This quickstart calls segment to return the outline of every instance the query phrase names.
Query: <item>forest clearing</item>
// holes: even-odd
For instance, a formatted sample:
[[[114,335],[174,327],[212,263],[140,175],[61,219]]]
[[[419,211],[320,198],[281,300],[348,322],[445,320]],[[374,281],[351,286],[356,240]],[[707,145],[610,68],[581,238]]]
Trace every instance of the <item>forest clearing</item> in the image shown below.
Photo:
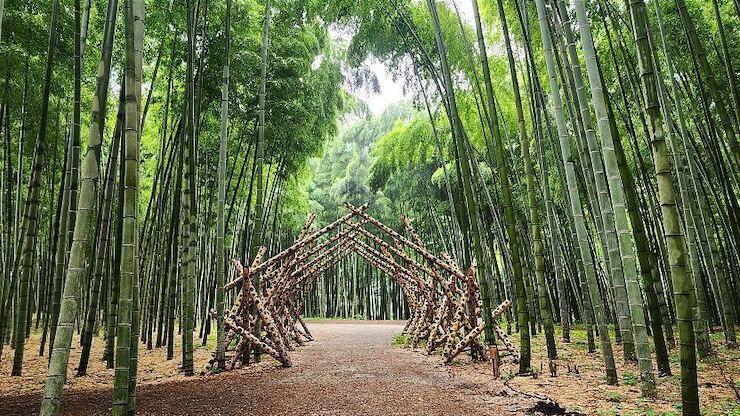
[[[740,415],[740,70],[740,0],[0,0],[0,415],[157,414],[358,415]]]

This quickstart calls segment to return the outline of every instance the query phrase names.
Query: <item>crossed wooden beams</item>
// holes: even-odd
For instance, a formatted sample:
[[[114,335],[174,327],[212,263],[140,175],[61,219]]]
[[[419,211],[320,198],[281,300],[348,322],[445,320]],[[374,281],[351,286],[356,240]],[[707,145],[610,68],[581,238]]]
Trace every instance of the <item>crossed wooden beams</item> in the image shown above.
[[[313,339],[300,314],[311,286],[321,274],[351,254],[356,254],[397,282],[412,314],[403,332],[410,336],[413,349],[425,343],[424,350],[428,355],[441,348],[444,361],[448,363],[466,349],[476,361],[487,359],[480,337],[485,328],[480,301],[480,289],[477,283],[475,260],[467,272],[463,272],[447,254],[435,255],[426,248],[407,217],[402,218],[407,237],[366,213],[367,205],[357,206],[344,203],[350,212],[318,230],[311,230],[316,215],[310,215],[293,245],[264,261],[265,249],[261,248],[248,268],[235,258],[232,263],[237,276],[224,286],[227,291],[237,290],[232,308],[226,312],[224,322],[227,329],[226,345],[230,346],[236,341],[233,353],[227,363],[227,369],[249,364],[251,352],[258,351],[269,355],[286,368],[292,365],[289,352]],[[516,361],[517,355],[505,333],[497,325],[493,328]],[[493,323],[511,306],[507,299],[492,312]],[[260,283],[257,288],[253,282],[258,275]],[[365,226],[375,230],[377,234],[367,230]]]

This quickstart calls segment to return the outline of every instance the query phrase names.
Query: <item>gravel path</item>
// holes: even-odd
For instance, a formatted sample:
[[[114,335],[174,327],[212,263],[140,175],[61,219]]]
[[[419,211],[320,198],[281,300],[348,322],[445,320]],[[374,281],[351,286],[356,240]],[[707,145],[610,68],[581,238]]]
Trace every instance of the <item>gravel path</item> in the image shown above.
[[[391,339],[402,330],[403,322],[311,321],[308,325],[316,340],[292,352],[294,366],[288,369],[274,368],[272,364],[264,363],[258,366],[213,376],[199,376],[180,381],[143,385],[137,389],[138,412],[147,415],[232,415],[482,415],[521,414],[532,405],[530,401],[521,397],[513,397],[498,382],[490,381],[490,376],[439,365],[440,359],[392,347]],[[65,393],[63,413],[71,415],[108,414],[111,392],[107,387],[93,390],[73,390]],[[36,413],[40,398],[39,393],[0,398],[0,415],[27,415]]]

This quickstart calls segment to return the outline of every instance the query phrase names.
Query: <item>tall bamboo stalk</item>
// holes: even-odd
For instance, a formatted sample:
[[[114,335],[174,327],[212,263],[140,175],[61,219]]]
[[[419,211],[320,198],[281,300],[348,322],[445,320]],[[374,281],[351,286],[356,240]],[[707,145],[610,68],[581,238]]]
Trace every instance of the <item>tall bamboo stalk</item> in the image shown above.
[[[529,349],[530,337],[528,330],[529,318],[529,311],[526,305],[526,292],[521,284],[522,280],[521,266],[519,262],[519,241],[514,222],[513,198],[504,152],[504,145],[499,123],[496,99],[493,90],[490,71],[481,21],[477,0],[472,0],[479,52],[485,87],[488,109],[488,121],[494,144],[494,150],[504,206],[504,214],[507,224],[507,232],[509,245],[512,255],[517,301],[517,316],[520,329],[521,349]],[[492,325],[487,325],[485,334],[487,342],[491,343],[495,341]],[[490,316],[490,302],[484,302],[484,316]],[[483,277],[481,286],[483,293],[488,292],[488,283]],[[520,372],[525,372],[529,368],[520,368]],[[480,257],[476,249],[476,257]],[[552,345],[554,349],[554,336]]]
[[[126,415],[132,413],[130,383],[136,361],[131,359],[137,354],[132,349],[132,343],[138,344],[135,334],[137,325],[134,314],[138,272],[138,237],[139,145],[139,135],[140,119],[139,115],[140,83],[136,81],[141,71],[141,60],[137,57],[138,27],[137,17],[143,20],[143,2],[139,0],[124,0],[125,44],[125,109],[124,114],[125,126],[122,151],[124,168],[121,183],[123,190],[123,224],[121,240],[121,265],[119,295],[119,308],[116,338],[117,336],[112,415]]]
[[[530,140],[527,134],[526,124],[515,61],[513,55],[510,37],[502,0],[497,0],[498,10],[502,26],[513,89],[515,96],[520,145],[524,165],[530,226],[532,235],[532,245],[534,250],[535,266],[535,272],[540,311],[545,332],[548,355],[549,359],[553,360],[557,358],[557,353],[554,336],[554,330],[551,307],[547,290],[545,275],[545,269],[544,246],[540,224],[537,196],[538,190],[535,180],[533,165],[530,154]],[[504,166],[506,165],[500,148],[496,156],[501,158],[497,161]],[[511,197],[511,191],[509,187],[509,194]]]
[[[41,187],[41,176],[45,160],[48,113],[56,45],[59,14],[59,0],[55,0],[52,4],[51,19],[48,41],[47,58],[45,69],[40,111],[40,121],[35,146],[29,181],[28,195],[25,203],[22,230],[21,234],[23,238],[20,253],[16,255],[16,259],[20,259],[20,274],[18,306],[18,324],[16,332],[16,341],[12,375],[17,376],[21,375],[23,357],[28,320],[29,294],[33,269],[33,260],[35,253],[38,234],[38,223]],[[18,281],[18,277],[14,276],[6,295],[6,299],[0,319],[0,327],[4,329],[6,325],[4,321],[14,292],[13,282]],[[4,331],[0,329],[0,343],[4,338]],[[18,266],[14,266],[14,274],[17,274]],[[19,160],[23,157],[19,154]]]
[[[650,141],[655,165],[660,203],[676,306],[681,352],[682,411],[684,415],[700,415],[696,368],[696,354],[694,332],[694,314],[691,306],[694,287],[686,268],[686,247],[684,242],[672,179],[672,168],[663,129],[663,118],[660,110],[657,93],[658,89],[651,48],[648,38],[650,33],[646,7],[643,0],[631,0],[630,5],[630,12],[640,71],[645,110],[648,114]]]
[[[603,314],[603,304],[601,300],[588,242],[588,238],[580,200],[574,163],[572,157],[566,123],[562,108],[562,102],[556,72],[549,26],[543,0],[536,0],[537,10],[551,91],[551,98],[556,120],[558,134],[568,190],[569,203],[572,211],[581,255],[588,284],[597,325],[601,339],[602,353],[605,364],[607,383],[612,384],[617,384],[617,375],[609,333]]]
[[[87,163],[98,163],[100,156],[101,139],[104,133],[113,45],[118,2],[117,0],[109,0],[103,34],[102,53],[97,76],[96,91],[93,103],[88,141],[88,150],[85,157],[85,164],[83,168],[83,175],[88,173],[87,169],[91,169],[92,176],[87,178],[83,176],[83,186],[86,179],[93,181],[93,185],[97,186],[98,177],[97,166],[93,168],[88,167]],[[111,146],[110,161],[108,165],[107,179],[104,184],[103,203],[100,208],[100,217],[99,231],[96,239],[97,247],[95,254],[93,277],[91,285],[92,292],[86,320],[82,344],[83,348],[82,356],[78,370],[78,375],[85,375],[92,342],[92,332],[97,309],[99,286],[103,272],[105,256],[108,250],[108,235],[110,231],[110,221],[112,206],[113,187],[118,159],[120,135],[114,135]],[[91,243],[87,249],[90,254]]]
[[[262,36],[260,82],[257,138],[257,142],[255,146],[255,155],[254,168],[256,177],[255,184],[254,225],[253,232],[251,236],[251,254],[253,257],[264,243],[264,220],[265,212],[264,195],[265,191],[264,164],[265,157],[264,152],[265,132],[266,96],[269,43],[271,12],[271,0],[266,0]],[[261,326],[259,320],[255,326],[255,334],[261,333]],[[260,275],[255,278],[255,287],[260,287]],[[259,349],[255,349],[255,359],[260,360],[260,353]]]
[[[224,236],[225,228],[224,218],[226,191],[226,174],[228,131],[228,120],[230,68],[231,26],[231,12],[232,0],[226,0],[226,34],[225,57],[223,71],[221,105],[221,120],[219,150],[218,189],[218,201],[216,231],[216,300],[217,334],[216,361],[219,369],[225,369],[224,322],[224,291],[223,287],[225,283],[225,240]]]
[[[656,394],[654,377],[652,371],[652,362],[645,321],[640,286],[637,280],[638,271],[632,246],[633,237],[627,214],[625,195],[615,149],[614,141],[621,139],[613,137],[604,95],[604,89],[601,83],[601,78],[585,6],[584,0],[574,0],[581,36],[582,46],[584,54],[591,93],[599,130],[602,140],[602,148],[604,159],[604,164],[609,185],[616,229],[624,274],[631,317],[633,332],[641,379],[643,396],[652,397]]]
[[[199,0],[189,0],[187,4],[188,18],[187,38],[188,50],[187,56],[185,114],[183,169],[183,195],[182,199],[183,221],[183,235],[182,254],[183,258],[182,273],[182,314],[181,318],[182,332],[182,367],[185,375],[194,375],[193,360],[193,335],[195,320],[196,280],[197,214],[195,203],[196,199],[195,162],[196,144],[195,111],[195,63],[196,27],[198,18]]]
[[[627,224],[618,222],[623,219],[618,210],[625,208],[614,200],[613,188],[618,186],[620,190],[622,185],[619,176],[615,181],[614,172],[609,169],[616,167],[608,165],[614,160],[606,160],[614,155],[609,135],[610,154],[607,148],[603,148],[603,161],[596,137],[581,68],[575,46],[575,39],[570,28],[570,20],[563,1],[559,1],[561,15],[565,21],[563,26],[569,45],[569,57],[574,70],[574,79],[581,119],[584,126],[588,159],[591,163],[594,171],[595,185],[598,196],[598,204],[602,217],[608,261],[606,264],[613,288],[619,327],[625,360],[635,360],[635,338],[633,317],[629,305],[629,279],[634,277],[634,257],[631,252],[623,253],[624,228]],[[592,47],[587,51],[586,42],[583,33],[584,24],[579,20],[581,35],[589,80],[593,77],[594,68],[589,66],[589,59],[593,65],[596,59]],[[597,110],[597,122],[603,145],[605,140],[603,131],[605,118],[598,121],[598,117],[605,117],[606,113],[602,93],[600,102],[595,98],[592,103]],[[592,95],[594,86],[590,83]]]

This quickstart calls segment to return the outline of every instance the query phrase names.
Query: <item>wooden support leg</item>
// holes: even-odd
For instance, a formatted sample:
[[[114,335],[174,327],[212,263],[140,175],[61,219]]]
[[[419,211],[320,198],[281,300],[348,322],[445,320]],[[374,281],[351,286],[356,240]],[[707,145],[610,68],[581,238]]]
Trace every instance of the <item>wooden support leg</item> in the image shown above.
[[[489,355],[492,365],[492,370],[493,378],[496,379],[500,378],[500,360],[499,353],[498,349],[496,345],[489,345]]]
[[[511,355],[515,363],[519,363],[519,354],[511,341],[504,331],[497,325],[494,325],[494,329],[498,337],[502,342]]]

